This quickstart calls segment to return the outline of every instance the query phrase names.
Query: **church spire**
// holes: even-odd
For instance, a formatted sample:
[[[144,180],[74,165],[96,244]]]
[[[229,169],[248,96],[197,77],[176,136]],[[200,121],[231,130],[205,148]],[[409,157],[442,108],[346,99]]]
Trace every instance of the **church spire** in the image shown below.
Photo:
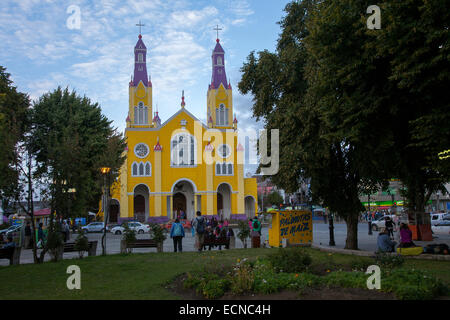
[[[217,88],[220,86],[221,82],[225,88],[228,88],[227,78],[225,70],[225,63],[224,56],[225,52],[222,47],[218,35],[218,31],[223,29],[217,27],[217,28],[213,29],[217,31],[217,36],[216,45],[212,53],[212,73],[211,88]]]
[[[151,86],[151,82],[149,82],[149,78],[147,74],[146,58],[147,50],[145,45],[142,39],[142,35],[140,33],[138,37],[139,38],[136,44],[134,49],[135,57],[135,61],[134,74],[132,84],[132,86],[137,86],[141,80],[145,86],[147,87]]]

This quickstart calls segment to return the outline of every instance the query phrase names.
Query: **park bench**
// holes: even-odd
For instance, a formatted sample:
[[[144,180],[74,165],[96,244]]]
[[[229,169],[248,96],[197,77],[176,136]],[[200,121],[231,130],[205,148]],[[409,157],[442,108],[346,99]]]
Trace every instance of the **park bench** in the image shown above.
[[[97,246],[98,241],[88,241],[89,245],[88,256],[96,256]],[[65,243],[63,248],[63,252],[74,252],[79,251],[75,249],[75,243],[73,242],[69,243]]]
[[[162,251],[162,243],[158,243],[154,240],[150,239],[138,239],[133,242],[127,244],[126,240],[121,240],[121,245],[120,252],[122,253],[126,253],[126,249],[133,248],[157,248],[158,250],[157,249],[158,252]]]
[[[211,247],[220,246],[224,245],[226,249],[229,249],[230,243],[230,238],[223,236],[217,238],[215,235],[209,236],[205,234],[203,245],[205,250],[208,245],[210,250]]]
[[[10,265],[16,265],[20,264],[20,260],[21,248],[19,247],[13,247],[9,248],[1,248],[0,251],[0,259],[9,259],[10,261]]]

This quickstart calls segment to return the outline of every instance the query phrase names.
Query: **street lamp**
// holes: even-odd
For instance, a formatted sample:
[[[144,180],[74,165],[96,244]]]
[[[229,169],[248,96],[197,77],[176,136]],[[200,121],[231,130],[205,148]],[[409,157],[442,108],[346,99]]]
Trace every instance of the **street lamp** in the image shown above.
[[[108,191],[107,180],[107,176],[111,169],[112,168],[106,167],[102,167],[100,170],[102,174],[104,177],[104,192],[103,199],[102,204],[103,202],[104,223],[103,233],[102,240],[102,255],[106,255],[106,228],[108,220],[108,197],[109,192]]]
[[[332,212],[329,212],[328,216],[329,222],[329,234],[330,238],[329,242],[329,246],[335,246],[334,233],[333,215]]]

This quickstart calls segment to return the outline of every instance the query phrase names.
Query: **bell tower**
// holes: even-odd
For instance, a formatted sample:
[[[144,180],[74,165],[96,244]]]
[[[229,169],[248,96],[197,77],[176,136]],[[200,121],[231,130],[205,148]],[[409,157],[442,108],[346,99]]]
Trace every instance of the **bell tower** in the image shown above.
[[[146,63],[147,49],[142,39],[142,35],[139,34],[137,43],[134,48],[134,73],[129,84],[129,110],[127,120],[127,127],[145,127],[154,126],[152,116],[152,85],[151,80],[148,76]],[[139,22],[138,26],[140,27],[144,25]]]
[[[217,35],[216,45],[212,53],[212,75],[211,82],[208,87],[207,96],[207,111],[208,127],[213,128],[232,128],[235,124],[233,120],[232,91],[231,85],[227,79],[225,67],[224,51]],[[222,30],[217,27],[215,30]]]

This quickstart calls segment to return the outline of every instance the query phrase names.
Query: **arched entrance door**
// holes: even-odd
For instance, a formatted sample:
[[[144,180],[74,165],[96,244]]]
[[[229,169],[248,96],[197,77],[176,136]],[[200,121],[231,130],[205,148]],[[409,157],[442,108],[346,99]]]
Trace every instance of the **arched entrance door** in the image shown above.
[[[225,183],[221,183],[223,184],[220,184],[217,190],[217,208],[218,212],[217,213],[221,219],[230,219],[231,217],[231,189],[229,185]]]
[[[109,222],[113,223],[117,223],[120,210],[120,206],[119,201],[115,199],[111,199],[110,201],[109,216]]]
[[[176,217],[177,212],[178,208],[185,211],[187,220],[192,220],[195,216],[195,202],[194,197],[196,188],[191,181],[185,180],[184,179],[175,183],[172,188],[172,195],[173,193],[172,200],[173,211],[171,214],[172,218]]]
[[[255,215],[255,200],[252,196],[249,196],[245,197],[245,213],[248,218],[253,218]]]
[[[140,185],[136,186],[134,190],[134,219],[137,221],[141,222],[145,222],[147,220],[145,219],[149,217],[149,190],[146,185]]]
[[[186,196],[182,193],[178,192],[180,193],[176,193],[173,197],[173,209],[176,215],[176,216],[172,218],[175,218],[180,215],[181,215],[182,212],[186,213]]]

